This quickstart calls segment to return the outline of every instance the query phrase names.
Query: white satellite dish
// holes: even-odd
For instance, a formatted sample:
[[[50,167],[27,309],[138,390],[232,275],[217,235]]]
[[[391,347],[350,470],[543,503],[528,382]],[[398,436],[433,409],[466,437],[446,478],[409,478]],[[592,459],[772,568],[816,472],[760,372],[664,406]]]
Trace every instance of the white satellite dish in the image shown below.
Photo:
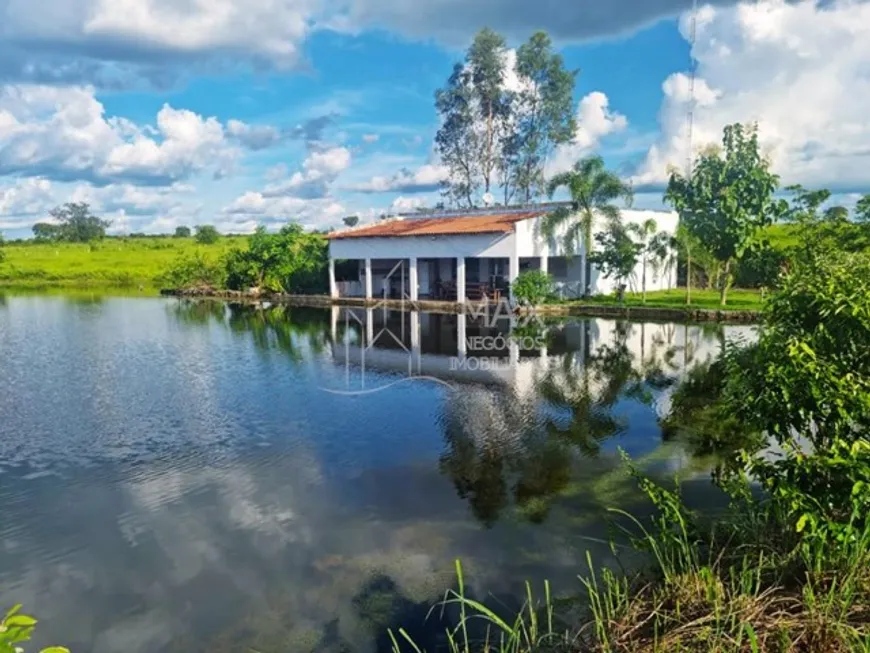
[[[493,205],[495,199],[492,193],[488,192],[484,194],[482,198],[484,205],[488,207]]]

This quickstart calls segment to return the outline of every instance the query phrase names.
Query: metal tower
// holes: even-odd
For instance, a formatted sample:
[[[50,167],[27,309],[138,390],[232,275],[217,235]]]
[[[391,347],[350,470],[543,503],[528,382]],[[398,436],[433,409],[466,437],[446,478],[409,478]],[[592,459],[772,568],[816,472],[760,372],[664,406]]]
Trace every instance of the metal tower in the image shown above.
[[[687,151],[686,174],[687,178],[691,177],[693,168],[693,137],[695,106],[696,106],[695,87],[697,67],[697,63],[694,53],[696,40],[697,20],[698,0],[693,0],[689,31],[690,53],[689,84],[689,98],[687,114]]]

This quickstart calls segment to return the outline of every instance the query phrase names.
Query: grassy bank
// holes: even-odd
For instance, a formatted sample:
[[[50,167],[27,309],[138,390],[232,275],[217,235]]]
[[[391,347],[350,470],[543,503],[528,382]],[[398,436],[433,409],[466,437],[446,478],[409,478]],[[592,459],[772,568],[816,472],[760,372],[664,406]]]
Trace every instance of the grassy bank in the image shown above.
[[[620,304],[614,295],[598,296],[580,300],[570,300],[563,303],[570,305],[595,305],[618,306],[622,305],[634,307],[643,306],[659,308],[720,310],[745,311],[760,311],[762,307],[762,294],[760,290],[750,289],[733,289],[729,291],[727,306],[720,306],[719,294],[717,290],[692,290],[691,304],[687,306],[685,289],[678,289],[648,292],[644,303],[641,293],[626,293],[624,303]]]
[[[4,249],[7,258],[0,265],[0,286],[24,288],[109,286],[148,287],[159,286],[158,280],[180,256],[200,253],[215,260],[232,248],[245,246],[246,240],[240,237],[223,237],[216,243],[207,246],[196,243],[193,238],[156,238],[110,238],[90,244],[68,243],[8,243]]]

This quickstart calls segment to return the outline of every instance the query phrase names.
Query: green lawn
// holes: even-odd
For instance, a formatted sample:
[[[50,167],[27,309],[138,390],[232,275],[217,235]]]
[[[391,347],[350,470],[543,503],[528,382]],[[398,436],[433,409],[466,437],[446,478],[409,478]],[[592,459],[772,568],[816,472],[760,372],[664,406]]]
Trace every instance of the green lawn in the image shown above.
[[[664,308],[695,308],[715,310],[760,310],[762,305],[761,291],[749,289],[731,289],[728,294],[727,304],[724,308],[719,305],[719,293],[715,290],[708,290],[692,289],[692,304],[687,307],[685,288],[671,290],[648,292],[646,304],[642,302],[641,293],[626,293],[625,300],[625,305],[632,306],[645,306]],[[619,305],[614,296],[597,296],[582,300],[568,302],[574,304],[591,304]]]
[[[200,245],[191,238],[156,238],[109,238],[92,244],[62,243],[35,244],[31,243],[9,243],[3,248],[7,258],[0,265],[0,286],[30,287],[49,286],[71,286],[75,287],[98,286],[157,286],[159,278],[180,255],[200,251],[211,257],[218,257],[231,248],[245,246],[246,240],[242,237],[222,237],[216,244]]]

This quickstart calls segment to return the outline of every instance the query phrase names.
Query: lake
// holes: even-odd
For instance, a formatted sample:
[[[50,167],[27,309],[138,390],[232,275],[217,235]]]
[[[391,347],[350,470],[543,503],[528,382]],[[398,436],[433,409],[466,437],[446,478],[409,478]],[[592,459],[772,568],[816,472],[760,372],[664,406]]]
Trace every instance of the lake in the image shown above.
[[[637,508],[639,497],[619,461],[620,447],[654,475],[696,482],[690,497],[701,505],[711,496],[707,461],[694,457],[682,443],[664,438],[658,420],[667,413],[674,386],[694,366],[717,353],[727,337],[750,334],[750,328],[573,320],[555,324],[517,323],[506,316],[457,316],[375,310],[267,307],[155,298],[0,295],[0,607],[19,602],[40,619],[35,644],[63,644],[76,652],[371,651],[387,649],[386,629],[404,626],[425,642],[437,642],[437,617],[424,618],[454,579],[454,561],[460,558],[475,595],[506,605],[522,596],[524,581],[550,580],[558,593],[578,592],[587,549],[602,563],[607,562],[607,507]]]

